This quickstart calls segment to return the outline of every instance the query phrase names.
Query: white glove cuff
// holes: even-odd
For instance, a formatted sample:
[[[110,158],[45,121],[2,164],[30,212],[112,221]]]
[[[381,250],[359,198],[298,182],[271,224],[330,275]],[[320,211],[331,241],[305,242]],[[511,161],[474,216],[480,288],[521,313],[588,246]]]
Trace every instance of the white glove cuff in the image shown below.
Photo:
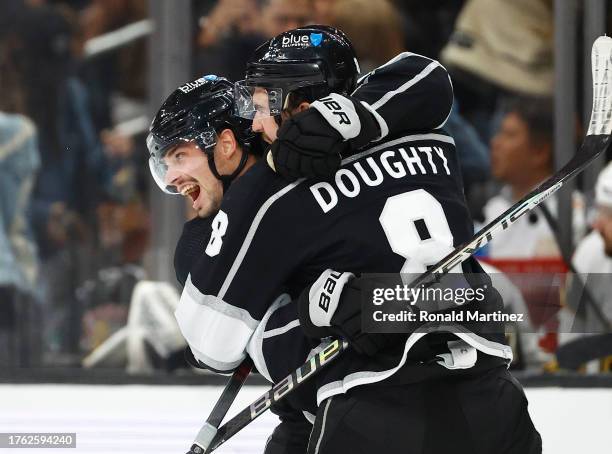
[[[332,92],[331,94],[312,103],[310,107],[316,109],[334,129],[336,129],[345,141],[357,137],[361,131],[361,123],[353,102],[349,99],[341,95]]]
[[[331,326],[331,319],[337,309],[344,286],[355,275],[347,272],[342,273],[328,269],[322,273],[320,277],[312,284],[309,294],[309,314],[311,322],[317,327]]]

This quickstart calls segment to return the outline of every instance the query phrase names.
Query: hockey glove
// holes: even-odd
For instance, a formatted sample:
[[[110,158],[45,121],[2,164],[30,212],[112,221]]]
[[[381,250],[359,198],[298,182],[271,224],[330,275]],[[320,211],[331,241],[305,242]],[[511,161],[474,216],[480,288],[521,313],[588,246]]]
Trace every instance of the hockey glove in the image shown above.
[[[396,342],[400,337],[390,334],[366,333],[362,331],[361,318],[361,278],[355,278],[352,273],[342,273],[327,269],[311,286],[305,289],[301,294],[298,301],[298,307],[300,323],[304,332],[308,337],[317,338],[322,338],[330,336],[341,337],[347,340],[357,353],[373,356],[382,349]]]
[[[303,177],[316,178],[329,178],[339,168],[342,158],[350,156],[357,150],[369,143],[380,135],[378,124],[372,113],[361,102],[333,93],[328,96],[312,103],[310,108],[291,117],[284,121],[278,132],[277,139],[272,145],[271,152],[275,170],[285,178],[292,179]]]

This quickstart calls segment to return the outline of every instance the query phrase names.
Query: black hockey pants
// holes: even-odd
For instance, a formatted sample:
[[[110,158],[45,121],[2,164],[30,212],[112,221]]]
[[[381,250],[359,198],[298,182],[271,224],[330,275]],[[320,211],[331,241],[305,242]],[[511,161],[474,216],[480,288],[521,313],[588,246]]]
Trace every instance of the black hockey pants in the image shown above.
[[[540,454],[542,450],[541,438],[532,422],[527,409],[527,400],[519,384],[503,366],[477,376],[449,377],[442,379],[400,386],[362,386],[351,389],[347,394],[334,396],[323,402],[319,407],[308,447],[308,454],[464,454]]]

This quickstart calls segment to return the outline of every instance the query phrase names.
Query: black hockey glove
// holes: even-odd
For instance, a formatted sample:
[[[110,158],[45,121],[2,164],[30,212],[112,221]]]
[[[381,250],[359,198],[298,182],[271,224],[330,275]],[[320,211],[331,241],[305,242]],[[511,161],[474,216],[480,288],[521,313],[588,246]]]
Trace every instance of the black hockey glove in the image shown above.
[[[371,112],[359,101],[333,93],[328,96],[312,103],[309,109],[295,115],[284,121],[278,132],[277,139],[271,146],[271,151],[274,169],[285,178],[294,179],[302,177],[317,178],[329,178],[339,167],[342,159],[352,155],[356,151],[381,135],[378,124]]]
[[[352,273],[342,273],[327,269],[313,284],[305,289],[301,294],[298,301],[298,307],[300,323],[305,334],[309,337],[321,339],[328,336],[341,337],[347,340],[357,353],[373,356],[384,348],[392,345],[401,340],[405,340],[405,336],[390,334],[366,333],[362,332],[361,315],[361,292],[362,278],[355,278]]]

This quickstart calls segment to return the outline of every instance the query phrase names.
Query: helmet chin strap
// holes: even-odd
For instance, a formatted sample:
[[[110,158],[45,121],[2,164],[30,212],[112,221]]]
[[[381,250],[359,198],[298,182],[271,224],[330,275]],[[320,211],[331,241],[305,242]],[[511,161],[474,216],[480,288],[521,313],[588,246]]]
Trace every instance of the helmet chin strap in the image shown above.
[[[207,153],[208,161],[209,166],[211,171],[216,178],[221,181],[223,188],[224,195],[233,181],[240,173],[244,168],[246,164],[248,157],[248,153],[241,149],[241,159],[237,167],[232,174],[228,175],[220,175],[217,169],[216,165],[214,161],[214,153]]]

